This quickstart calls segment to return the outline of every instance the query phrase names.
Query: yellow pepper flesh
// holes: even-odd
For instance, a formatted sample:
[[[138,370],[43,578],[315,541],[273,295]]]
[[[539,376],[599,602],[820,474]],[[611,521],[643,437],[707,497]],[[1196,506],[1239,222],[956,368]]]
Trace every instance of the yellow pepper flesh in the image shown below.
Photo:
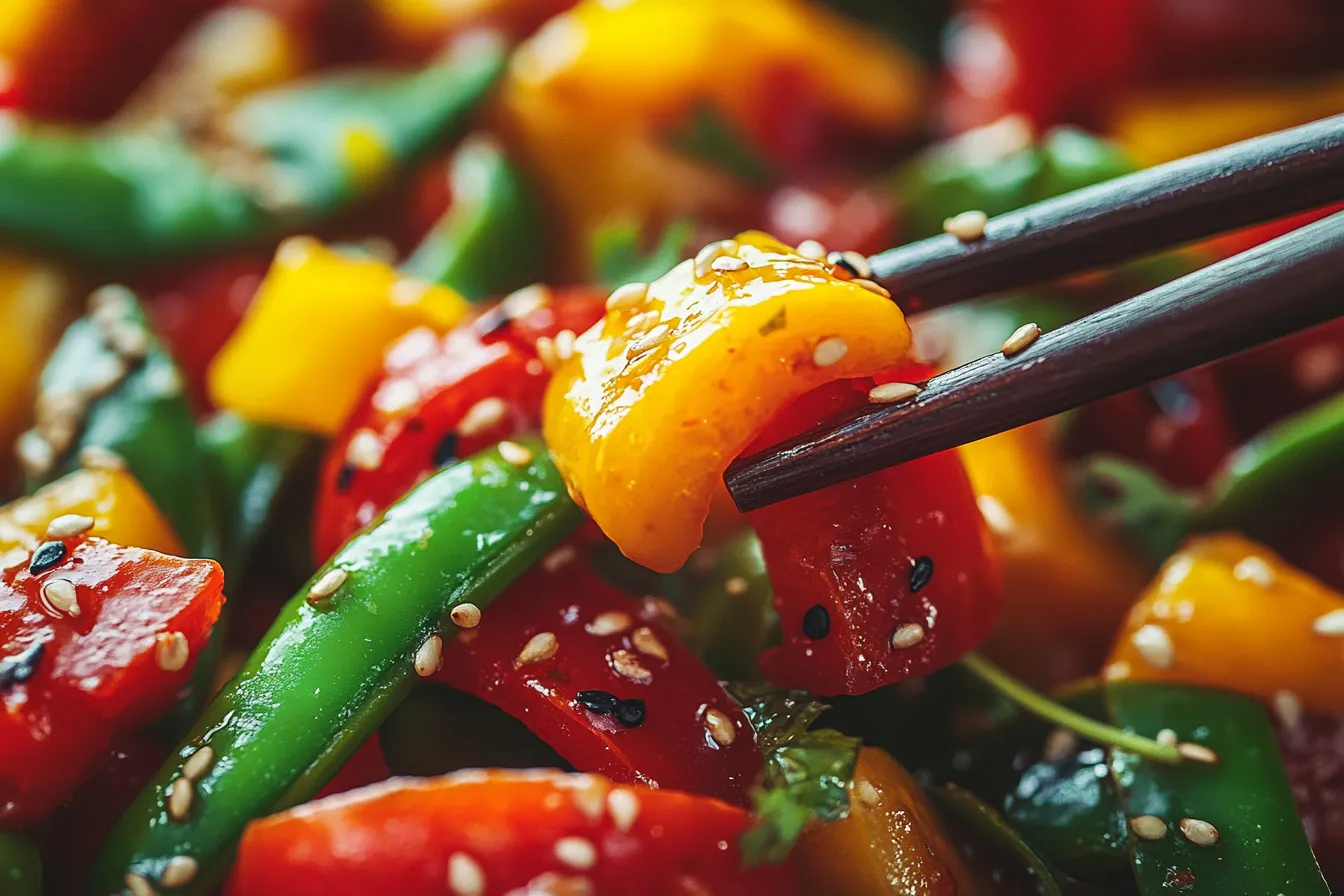
[[[282,244],[248,314],[212,364],[208,375],[211,395],[216,404],[253,420],[331,435],[338,431],[357,403],[371,377],[380,369],[384,349],[405,333],[421,325],[445,333],[468,312],[468,304],[451,289],[401,277],[394,269],[378,261],[342,255],[309,238],[293,238]]]
[[[1305,709],[1335,713],[1344,712],[1344,639],[1338,632],[1344,624],[1344,596],[1291,566],[1262,545],[1235,534],[1218,534],[1193,538],[1169,560],[1130,613],[1116,639],[1105,674],[1112,679],[1171,681],[1233,690],[1269,701],[1282,692],[1290,692]]]
[[[544,406],[544,432],[560,471],[599,526],[629,558],[657,571],[677,570],[700,542],[702,526],[724,470],[778,411],[808,390],[838,379],[873,375],[904,357],[911,337],[902,313],[892,301],[855,283],[834,278],[824,264],[804,258],[762,233],[739,235],[737,256],[747,266],[740,270],[710,270],[697,277],[695,260],[685,261],[650,286],[642,300],[614,310],[577,340],[574,354],[551,379]]]

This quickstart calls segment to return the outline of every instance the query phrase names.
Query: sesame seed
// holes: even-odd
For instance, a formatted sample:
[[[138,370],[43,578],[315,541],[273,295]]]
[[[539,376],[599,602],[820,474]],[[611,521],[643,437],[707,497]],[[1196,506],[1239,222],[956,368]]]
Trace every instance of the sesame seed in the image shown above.
[[[1079,740],[1073,732],[1062,728],[1055,728],[1047,736],[1044,743],[1042,757],[1049,762],[1059,762],[1069,759],[1078,752]]]
[[[890,300],[891,296],[890,291],[876,282],[865,278],[857,278],[851,281],[854,284]]]
[[[866,257],[861,253],[850,250],[840,252],[831,252],[827,257],[828,262],[833,266],[833,275],[842,279],[871,279],[873,275],[872,269]]]
[[[1177,750],[1182,757],[1191,761],[1204,764],[1215,764],[1219,761],[1217,754],[1211,749],[1203,745],[1191,742],[1182,742],[1177,745]]]
[[[64,514],[53,519],[46,528],[46,539],[63,539],[81,535],[93,528],[94,522],[93,517],[75,514]]]
[[[827,250],[818,240],[808,239],[798,244],[796,250],[797,254],[810,260],[820,262],[825,260],[827,256]]]
[[[718,745],[725,746],[731,745],[736,740],[736,730],[730,718],[724,713],[715,709],[709,709],[705,714],[704,721],[707,732]]]
[[[719,256],[712,261],[711,265],[711,269],[718,272],[737,272],[748,268],[748,263],[740,258],[729,256]]]
[[[911,592],[916,593],[926,587],[933,577],[935,566],[933,560],[927,556],[920,556],[912,559],[910,573],[908,581]]]
[[[334,566],[325,573],[310,587],[307,597],[308,602],[313,603],[323,600],[331,596],[342,587],[348,577],[347,570]]]
[[[549,304],[551,297],[549,288],[543,284],[534,284],[515,291],[507,296],[501,301],[500,306],[510,318],[517,318],[524,317]]]
[[[419,389],[413,381],[405,378],[395,378],[384,383],[376,390],[371,402],[377,410],[387,415],[396,415],[404,413],[416,405],[420,396]]]
[[[134,896],[157,896],[156,890],[144,876],[133,873],[127,873],[124,878],[123,882],[127,890]]]
[[[416,651],[414,658],[414,667],[417,674],[421,677],[427,677],[438,671],[441,665],[443,645],[443,640],[438,634],[434,634],[425,640]]]
[[[508,410],[506,402],[498,397],[490,397],[481,400],[471,406],[463,416],[457,427],[457,433],[463,437],[473,437],[481,435],[504,420]]]
[[[1164,728],[1159,731],[1155,738],[1156,742],[1163,746],[1176,747],[1178,743],[1178,738],[1174,730],[1169,728]]]
[[[925,629],[918,624],[910,623],[899,627],[891,637],[891,646],[895,649],[903,649],[911,647],[921,642],[925,636]]]
[[[377,434],[371,429],[363,428],[356,431],[352,436],[347,446],[345,457],[347,462],[355,468],[363,470],[375,470],[382,464],[384,448]]]
[[[706,245],[697,254],[694,261],[694,273],[697,278],[702,278],[708,276],[716,259],[725,256],[735,255],[739,247],[734,240],[723,240]]]
[[[582,775],[575,789],[573,795],[573,802],[575,806],[584,817],[591,821],[596,822],[600,821],[605,811],[605,801],[607,789],[607,780],[597,775]]]
[[[553,573],[574,561],[578,555],[578,549],[572,544],[565,544],[550,552],[542,561],[541,565],[546,572]]]
[[[984,211],[974,210],[961,213],[944,221],[944,231],[949,234],[964,242],[976,241],[984,238],[988,217]]]
[[[43,584],[41,591],[42,598],[55,612],[73,617],[79,616],[81,611],[78,602],[75,586],[66,579],[51,579]]]
[[[802,628],[804,635],[813,640],[819,640],[825,638],[830,632],[830,618],[826,607],[820,604],[815,604],[806,611],[802,618]]]
[[[1159,840],[1165,837],[1167,830],[1166,823],[1154,815],[1144,815],[1129,818],[1129,825],[1134,834],[1142,840]]]
[[[1344,636],[1344,609],[1335,609],[1316,618],[1313,623],[1313,631],[1317,634],[1328,636]]]
[[[557,360],[562,363],[572,358],[575,350],[576,334],[572,329],[561,329],[554,338],[554,346]]]
[[[630,830],[638,815],[640,806],[638,798],[632,791],[622,788],[615,788],[607,796],[607,809],[618,832],[624,833]]]
[[[455,896],[482,896],[486,890],[486,883],[484,871],[476,860],[466,853],[458,852],[451,855],[448,862],[448,885]]]
[[[526,644],[515,660],[514,665],[516,669],[551,658],[558,651],[558,640],[555,634],[550,632],[542,632],[533,636]]]
[[[449,616],[454,625],[466,629],[473,629],[479,625],[482,615],[480,608],[473,603],[466,602],[458,604],[451,609]]]
[[[1174,645],[1167,631],[1159,625],[1147,624],[1137,629],[1130,637],[1131,642],[1141,657],[1150,665],[1159,669],[1170,669],[1174,662]]]
[[[538,357],[547,370],[554,371],[558,369],[561,364],[556,351],[554,340],[547,336],[539,336],[535,343],[535,349]]]
[[[1103,677],[1109,681],[1116,681],[1126,679],[1132,674],[1132,667],[1128,662],[1123,660],[1111,663],[1106,666],[1103,671]]]
[[[812,359],[816,367],[828,367],[838,362],[847,354],[848,346],[844,340],[838,337],[830,337],[819,342],[814,349]]]
[[[1287,690],[1279,690],[1272,695],[1271,704],[1278,719],[1283,727],[1287,729],[1295,729],[1301,724],[1303,716],[1303,707],[1301,701],[1294,692]]]
[[[732,576],[725,581],[724,585],[724,589],[726,593],[732,596],[740,596],[746,594],[750,587],[748,580],[741,576]]]
[[[1033,322],[1018,327],[1001,346],[1001,352],[1006,357],[1012,357],[1023,351],[1037,340],[1042,332],[1039,326]]]
[[[50,471],[55,461],[55,452],[50,443],[39,433],[33,430],[27,430],[16,439],[15,448],[16,456],[26,473],[31,476],[38,477],[45,475]]]
[[[881,384],[873,387],[868,394],[869,401],[875,403],[895,403],[902,402],[914,397],[924,390],[922,386],[910,383],[893,382]]]
[[[44,542],[33,552],[29,564],[29,572],[33,575],[39,575],[53,568],[63,562],[67,555],[67,549],[64,542],[57,540]]]
[[[526,466],[533,461],[533,452],[519,443],[505,440],[499,443],[497,447],[501,458],[508,463],[520,467]]]
[[[880,794],[871,782],[865,778],[854,780],[852,789],[853,795],[861,805],[867,808],[876,808],[880,802]]]
[[[555,845],[555,856],[564,864],[577,870],[587,870],[593,867],[596,861],[596,849],[589,840],[579,837],[565,837],[559,839]]]
[[[670,327],[666,324],[659,324],[632,342],[627,350],[627,357],[632,359],[656,348],[666,340],[670,332]]]
[[[618,697],[610,692],[598,689],[579,690],[576,695],[576,701],[590,712],[599,715],[609,715],[614,712],[621,701]]]
[[[645,701],[635,698],[619,701],[612,713],[618,722],[624,727],[636,727],[642,724],[646,717],[646,706]]]
[[[652,629],[644,626],[631,633],[631,642],[638,651],[664,661],[668,661],[668,653],[665,647],[658,639]]]
[[[1250,555],[1239,561],[1233,568],[1233,575],[1236,579],[1253,583],[1265,589],[1275,584],[1276,577],[1272,568],[1264,559],[1254,555]]]
[[[609,312],[621,310],[637,306],[646,299],[650,284],[642,282],[634,282],[622,285],[613,291],[606,302],[606,310]]]
[[[1179,827],[1182,833],[1193,844],[1206,847],[1215,845],[1219,839],[1219,832],[1215,826],[1204,820],[1186,817],[1180,820]]]
[[[160,880],[161,885],[168,888],[176,888],[185,886],[195,879],[199,868],[197,861],[191,857],[179,855],[169,860],[162,873]]]
[[[175,672],[184,668],[189,658],[189,644],[185,635],[180,632],[170,632],[157,635],[155,641],[155,656],[156,662],[160,669],[169,672]]]
[[[189,815],[195,796],[193,782],[184,776],[175,779],[170,786],[166,802],[166,807],[169,817],[175,821],[183,821]]]
[[[191,781],[197,781],[207,773],[214,763],[215,755],[213,748],[207,745],[196,750],[186,761],[183,766],[182,773],[183,777]]]
[[[593,635],[602,636],[618,633],[624,631],[630,627],[632,623],[631,617],[627,613],[616,611],[607,611],[596,616],[585,628],[588,633]]]
[[[618,675],[629,680],[641,683],[649,683],[653,677],[651,672],[641,664],[635,654],[627,650],[621,649],[613,652],[610,657],[611,665]]]

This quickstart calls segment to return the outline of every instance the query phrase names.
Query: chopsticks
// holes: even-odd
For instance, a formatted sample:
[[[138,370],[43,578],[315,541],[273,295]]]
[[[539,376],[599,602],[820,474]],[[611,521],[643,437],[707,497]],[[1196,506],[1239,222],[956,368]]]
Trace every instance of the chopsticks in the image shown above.
[[[724,478],[740,510],[751,510],[1038,420],[1344,315],[1344,216],[1344,211],[1043,335],[1010,357],[998,352],[932,378],[914,398],[903,404],[877,405],[731,465]],[[1053,271],[1059,268],[1039,261],[1033,271]]]
[[[870,258],[873,274],[906,311],[917,311],[1027,285],[1127,260],[1150,252],[1344,200],[1344,114],[1158,166],[1074,192],[990,219],[981,240],[966,243],[947,233],[881,253]]]

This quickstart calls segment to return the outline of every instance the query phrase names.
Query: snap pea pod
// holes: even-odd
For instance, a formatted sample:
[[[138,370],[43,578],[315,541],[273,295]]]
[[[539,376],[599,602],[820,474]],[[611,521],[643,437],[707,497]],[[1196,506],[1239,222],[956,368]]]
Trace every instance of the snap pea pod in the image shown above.
[[[1141,839],[1130,833],[1128,846],[1135,876],[1143,896],[1163,896],[1174,891],[1193,896],[1262,896],[1282,893],[1303,896],[1329,893],[1307,840],[1277,748],[1273,728],[1262,706],[1253,699],[1236,693],[1189,686],[1121,682],[1106,685],[1107,700],[1115,724],[1148,735],[1169,727],[1181,741],[1195,741],[1213,750],[1219,758],[1214,766],[1186,762],[1176,766],[1159,766],[1118,750],[1112,751],[1111,772],[1128,816],[1154,816],[1166,823],[1166,834],[1158,839]],[[1216,829],[1216,842],[1195,827],[1193,837],[1181,829],[1182,818],[1210,824]]]
[[[184,855],[199,863],[199,873],[178,894],[210,893],[225,873],[237,838],[249,820],[310,798],[387,716],[417,679],[414,659],[432,635],[453,633],[448,610],[467,601],[485,609],[492,598],[579,523],[581,516],[538,440],[526,440],[532,459],[515,466],[492,449],[445,469],[418,486],[348,542],[281,611],[274,625],[232,682],[219,693],[169,761],[122,818],[99,858],[89,892],[103,895],[122,886],[128,872],[156,882],[171,859]],[[209,769],[196,775],[191,808],[179,822],[169,815],[165,797],[189,758],[208,746],[213,753]],[[331,583],[334,569],[346,574],[332,595],[309,602],[311,586]]]
[[[42,892],[42,867],[38,849],[31,841],[18,835],[0,834],[0,896],[39,896]]]

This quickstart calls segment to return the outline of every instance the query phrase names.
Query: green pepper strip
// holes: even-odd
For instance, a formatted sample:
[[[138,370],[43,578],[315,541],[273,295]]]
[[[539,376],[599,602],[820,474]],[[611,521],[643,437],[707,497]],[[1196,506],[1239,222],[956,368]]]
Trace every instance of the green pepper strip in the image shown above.
[[[42,892],[42,867],[39,852],[35,845],[27,839],[11,834],[0,834],[0,896],[39,896]]]
[[[1153,732],[1170,727],[1181,740],[1199,742],[1214,750],[1220,759],[1216,765],[1158,766],[1123,751],[1112,751],[1111,770],[1129,817],[1154,815],[1167,824],[1167,835],[1152,841],[1129,836],[1131,862],[1142,895],[1163,896],[1175,890],[1191,896],[1273,896],[1278,893],[1305,896],[1329,893],[1307,840],[1265,711],[1255,700],[1239,694],[1203,688],[1138,682],[1107,684],[1106,695],[1114,721],[1132,730]],[[1199,819],[1215,826],[1219,836],[1215,845],[1196,845],[1178,829],[1182,818]]]
[[[128,132],[77,133],[7,121],[0,136],[0,229],[15,239],[41,247],[120,264],[141,262],[272,239],[329,213],[365,192],[366,186],[360,150],[372,150],[390,170],[409,163],[436,144],[453,138],[504,67],[503,48],[485,47],[409,74],[363,73],[338,75],[257,95],[235,110],[226,128],[241,154],[252,156],[247,177],[258,176],[269,186],[248,185],[210,167],[207,160],[174,135]]]
[[[482,607],[577,525],[581,517],[539,440],[525,440],[534,457],[526,466],[511,465],[493,449],[442,471],[418,486],[348,543],[310,580],[315,583],[336,568],[348,576],[332,596],[310,604],[307,586],[292,598],[235,679],[216,697],[177,752],[132,805],[102,850],[89,893],[104,894],[118,888],[128,870],[156,882],[171,857],[188,854],[201,864],[199,876],[179,894],[209,893],[225,874],[237,839],[248,821],[310,798],[384,719],[417,680],[412,659],[431,634],[452,632],[449,609],[467,601]],[[185,759],[206,745],[215,751],[216,761],[195,786],[196,797],[188,817],[180,822],[168,818],[164,800]]]
[[[753,532],[747,531],[740,534],[718,551],[712,570],[696,582],[688,609],[688,644],[721,680],[752,681],[760,678],[758,657],[778,630],[778,618],[772,603],[773,590],[767,574],[758,539]]]
[[[495,142],[482,137],[466,141],[452,158],[450,171],[451,203],[448,210],[401,268],[409,275],[453,288],[470,301],[481,301],[541,279],[546,258],[538,249],[545,244],[538,201],[520,168],[511,162]]]
[[[1021,862],[1023,869],[1034,883],[1039,896],[1062,896],[1059,885],[1049,867],[1005,820],[1000,814],[973,794],[952,783],[928,790],[941,814],[954,820],[968,832],[994,847],[1005,856],[1014,858]]]

